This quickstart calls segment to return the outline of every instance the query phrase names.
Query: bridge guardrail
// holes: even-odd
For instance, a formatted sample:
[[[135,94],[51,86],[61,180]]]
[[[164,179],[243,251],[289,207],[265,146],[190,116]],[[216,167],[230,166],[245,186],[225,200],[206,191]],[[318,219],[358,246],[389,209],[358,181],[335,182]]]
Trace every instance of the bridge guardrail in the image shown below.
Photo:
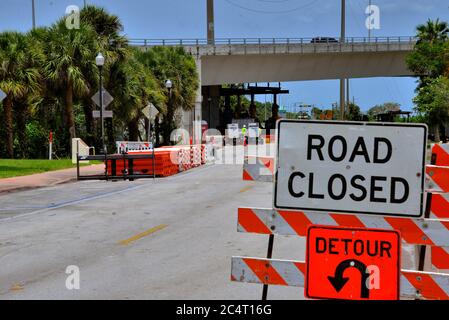
[[[312,44],[316,45],[331,44],[337,44],[342,43],[341,39],[338,37],[333,38],[331,37],[317,41],[317,37],[308,37],[304,38],[216,38],[212,42],[205,39],[190,38],[184,39],[146,39],[142,38],[130,39],[129,42],[131,45],[142,46],[181,46],[228,45],[283,45]],[[387,37],[347,37],[344,39],[344,43],[353,44],[400,43],[407,43],[409,44],[417,42],[417,38],[413,36],[389,36]]]

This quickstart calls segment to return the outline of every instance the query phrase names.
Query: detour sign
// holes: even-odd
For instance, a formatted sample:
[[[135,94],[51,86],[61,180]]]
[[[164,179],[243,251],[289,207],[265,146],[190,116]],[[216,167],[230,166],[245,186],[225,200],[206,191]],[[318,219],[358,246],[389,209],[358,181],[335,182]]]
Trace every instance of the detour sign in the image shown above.
[[[325,299],[347,299],[356,300],[360,299],[379,300],[394,300],[399,299],[400,255],[400,235],[398,231],[392,230],[349,228],[313,225],[309,227],[307,237],[305,295],[310,298]]]

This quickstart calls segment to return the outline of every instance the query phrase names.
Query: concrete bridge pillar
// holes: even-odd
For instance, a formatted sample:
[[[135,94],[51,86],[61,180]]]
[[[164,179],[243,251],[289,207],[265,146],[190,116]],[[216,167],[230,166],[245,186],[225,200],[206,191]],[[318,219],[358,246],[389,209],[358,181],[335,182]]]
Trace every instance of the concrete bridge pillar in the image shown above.
[[[202,86],[202,92],[203,98],[202,111],[203,119],[206,120],[210,128],[218,129],[220,122],[220,86],[216,85],[214,86]]]
[[[195,143],[201,143],[201,131],[202,109],[202,88],[201,63],[201,59],[202,58],[198,57],[195,59],[197,72],[198,73],[199,85],[196,94],[195,102],[195,106],[193,112],[193,134],[192,141]]]

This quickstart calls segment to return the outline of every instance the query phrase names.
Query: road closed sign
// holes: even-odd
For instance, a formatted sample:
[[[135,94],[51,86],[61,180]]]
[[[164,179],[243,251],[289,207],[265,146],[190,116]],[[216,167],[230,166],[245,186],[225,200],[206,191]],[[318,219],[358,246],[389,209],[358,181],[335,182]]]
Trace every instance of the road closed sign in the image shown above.
[[[310,298],[325,299],[372,300],[398,300],[400,292],[400,235],[398,231],[392,230],[349,228],[313,225],[308,228],[306,256],[306,272],[305,295]]]
[[[420,217],[423,213],[424,172],[427,132],[427,127],[422,124],[408,124],[290,120],[280,120],[277,125],[278,133],[278,146],[274,198],[274,207],[278,209],[306,210],[415,217]]]

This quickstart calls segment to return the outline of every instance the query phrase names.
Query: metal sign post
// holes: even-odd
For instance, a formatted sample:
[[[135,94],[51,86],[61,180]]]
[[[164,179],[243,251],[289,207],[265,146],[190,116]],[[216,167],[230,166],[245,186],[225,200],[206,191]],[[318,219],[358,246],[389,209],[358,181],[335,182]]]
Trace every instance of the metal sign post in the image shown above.
[[[103,88],[102,83],[102,73],[100,68],[100,89],[92,98],[96,105],[100,107],[100,111],[93,111],[93,118],[100,118],[101,124],[101,129],[102,145],[103,151],[105,158],[104,157],[105,165],[105,174],[107,178],[107,161],[106,157],[107,153],[104,134],[104,123],[103,118],[112,118],[114,112],[105,110],[106,107],[112,102],[114,98],[108,93],[108,91]]]
[[[148,142],[150,142],[152,151],[153,159],[152,166],[153,164],[153,179],[155,182],[155,141],[152,128],[152,121],[154,121],[156,116],[159,112],[157,108],[151,103],[150,102],[143,110],[142,108],[142,112],[149,122],[148,127],[148,132],[147,134],[148,138]]]
[[[53,150],[52,152],[53,138],[53,133],[54,132],[50,131],[49,136],[49,160],[52,160],[52,156]],[[78,151],[77,152],[78,154]]]

